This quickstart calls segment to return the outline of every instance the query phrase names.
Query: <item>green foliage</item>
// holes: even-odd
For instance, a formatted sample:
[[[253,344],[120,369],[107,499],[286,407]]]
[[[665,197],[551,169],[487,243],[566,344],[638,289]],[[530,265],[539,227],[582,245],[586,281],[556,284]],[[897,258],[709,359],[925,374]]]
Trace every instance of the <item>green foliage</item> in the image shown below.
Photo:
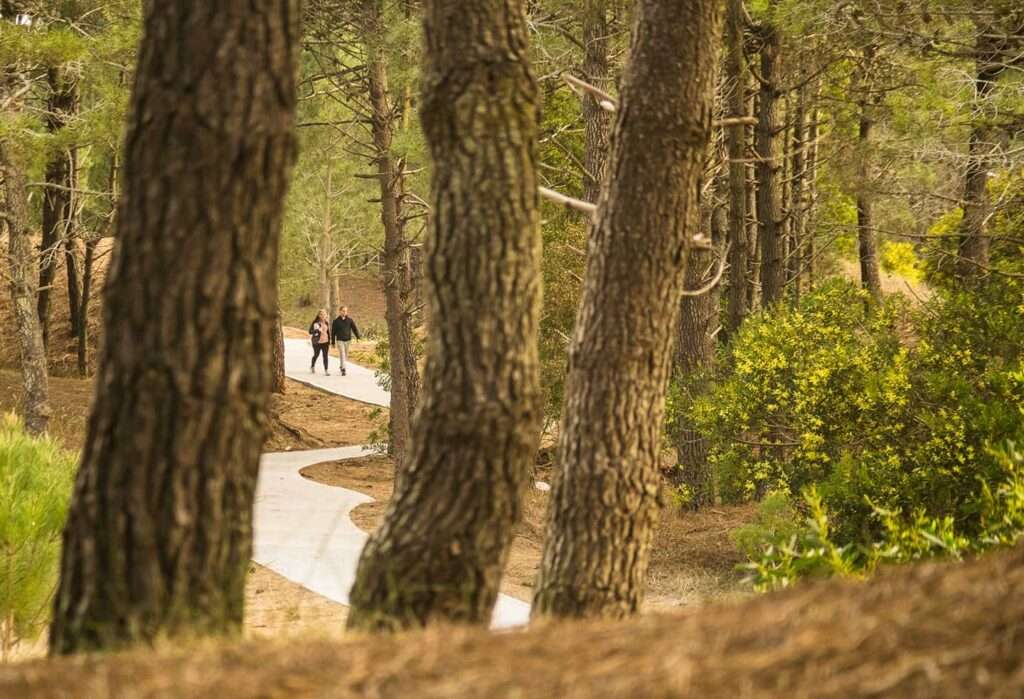
[[[1012,546],[1024,536],[1024,452],[1017,442],[1009,441],[991,452],[1000,470],[993,483],[983,480],[971,503],[980,514],[980,528],[968,535],[960,530],[952,516],[931,516],[919,509],[906,516],[900,511],[873,506],[873,513],[881,527],[879,536],[868,543],[842,543],[830,527],[830,515],[815,487],[808,488],[803,495],[803,506],[807,514],[800,525],[795,510],[784,497],[782,503],[765,500],[761,516],[774,524],[766,527],[760,521],[736,533],[737,543],[752,560],[743,566],[748,572],[748,580],[760,591],[783,588],[804,577],[854,576],[859,577],[870,575],[882,564],[896,564],[937,557],[958,559],[997,547]]]
[[[795,496],[813,485],[832,518],[831,533],[840,544],[876,541],[887,524],[878,511],[919,512],[936,522],[948,517],[962,535],[975,539],[984,528],[979,509],[985,483],[995,483],[1002,470],[996,457],[984,447],[1014,437],[1024,418],[1024,379],[1019,348],[1024,345],[1024,292],[1019,280],[995,279],[971,293],[938,295],[927,307],[914,311],[893,300],[868,312],[861,292],[846,283],[832,282],[803,298],[797,308],[784,308],[752,318],[738,334],[710,392],[694,403],[692,418],[712,440],[711,459],[716,469],[720,492],[726,500],[748,500],[776,490]]]
[[[50,602],[56,579],[61,533],[66,517],[76,459],[50,439],[37,439],[26,434],[16,415],[6,414],[0,422],[0,633],[5,650],[18,640],[35,638],[47,622]]]

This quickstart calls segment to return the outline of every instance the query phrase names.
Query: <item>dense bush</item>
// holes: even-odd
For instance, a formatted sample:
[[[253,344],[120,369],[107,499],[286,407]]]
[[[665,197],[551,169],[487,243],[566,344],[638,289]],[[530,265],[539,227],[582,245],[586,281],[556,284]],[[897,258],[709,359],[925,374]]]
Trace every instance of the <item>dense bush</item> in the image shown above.
[[[693,405],[693,416],[711,440],[719,493],[725,500],[750,500],[771,492],[783,493],[798,505],[792,507],[828,530],[816,535],[838,547],[869,547],[892,536],[898,522],[928,530],[938,539],[951,530],[973,543],[988,534],[984,511],[985,493],[1007,481],[1007,463],[985,446],[1003,444],[1019,434],[1024,416],[1024,379],[1020,347],[1024,346],[1024,284],[1000,277],[969,293],[943,293],[916,311],[895,300],[869,308],[862,292],[848,283],[833,280],[796,305],[753,317],[737,335],[710,392]],[[765,536],[778,554],[779,537]]]
[[[56,578],[61,531],[66,517],[75,463],[74,456],[49,439],[38,439],[28,436],[15,416],[8,413],[0,423],[0,640],[4,657],[19,640],[35,638],[46,623]]]

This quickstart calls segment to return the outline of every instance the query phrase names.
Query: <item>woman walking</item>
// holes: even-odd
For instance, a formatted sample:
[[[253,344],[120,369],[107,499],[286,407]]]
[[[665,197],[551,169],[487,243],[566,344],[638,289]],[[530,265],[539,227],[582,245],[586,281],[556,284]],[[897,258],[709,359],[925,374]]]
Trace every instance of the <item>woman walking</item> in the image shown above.
[[[322,353],[323,357],[324,373],[329,377],[328,364],[328,352],[331,341],[331,324],[324,309],[320,309],[316,317],[309,328],[309,332],[314,352],[313,358],[311,364],[311,373],[315,373],[315,367],[318,356]]]

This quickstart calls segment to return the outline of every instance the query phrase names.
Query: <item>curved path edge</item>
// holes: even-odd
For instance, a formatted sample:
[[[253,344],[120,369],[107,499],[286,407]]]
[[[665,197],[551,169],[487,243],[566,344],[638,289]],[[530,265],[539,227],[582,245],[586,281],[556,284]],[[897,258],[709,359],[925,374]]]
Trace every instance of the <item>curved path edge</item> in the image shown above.
[[[319,484],[300,475],[300,469],[322,462],[357,458],[368,453],[363,445],[267,454],[262,456],[254,510],[254,561],[324,597],[349,606],[349,592],[354,581],[360,555],[368,536],[351,521],[350,513],[359,505],[375,501],[370,496],[345,488]],[[286,339],[285,354],[286,376],[329,392],[378,405],[387,405],[391,396],[372,381],[376,394],[366,385],[364,371],[373,379],[371,370],[349,364],[348,377],[309,375],[309,342]],[[528,624],[530,609],[529,603],[501,594],[497,599],[490,626],[495,629],[520,627]]]

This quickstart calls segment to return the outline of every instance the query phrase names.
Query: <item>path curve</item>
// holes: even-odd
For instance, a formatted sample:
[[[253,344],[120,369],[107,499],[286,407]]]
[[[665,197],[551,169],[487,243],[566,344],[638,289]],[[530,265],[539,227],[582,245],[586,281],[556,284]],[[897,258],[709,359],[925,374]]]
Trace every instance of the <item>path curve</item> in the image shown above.
[[[354,580],[360,554],[368,536],[351,521],[350,513],[361,504],[373,502],[373,498],[349,489],[319,484],[300,475],[300,470],[316,463],[358,458],[368,453],[362,445],[336,448],[266,454],[262,457],[254,510],[254,561],[322,596],[349,606],[349,592]],[[373,371],[350,363],[345,378],[332,372],[330,377],[309,373],[310,347],[308,341],[285,339],[285,369],[288,377],[346,397],[377,405],[388,405],[389,394],[373,382],[372,388],[365,383],[367,374],[373,380]],[[522,627],[528,623],[530,608],[526,602],[500,594],[492,616],[492,629]]]

